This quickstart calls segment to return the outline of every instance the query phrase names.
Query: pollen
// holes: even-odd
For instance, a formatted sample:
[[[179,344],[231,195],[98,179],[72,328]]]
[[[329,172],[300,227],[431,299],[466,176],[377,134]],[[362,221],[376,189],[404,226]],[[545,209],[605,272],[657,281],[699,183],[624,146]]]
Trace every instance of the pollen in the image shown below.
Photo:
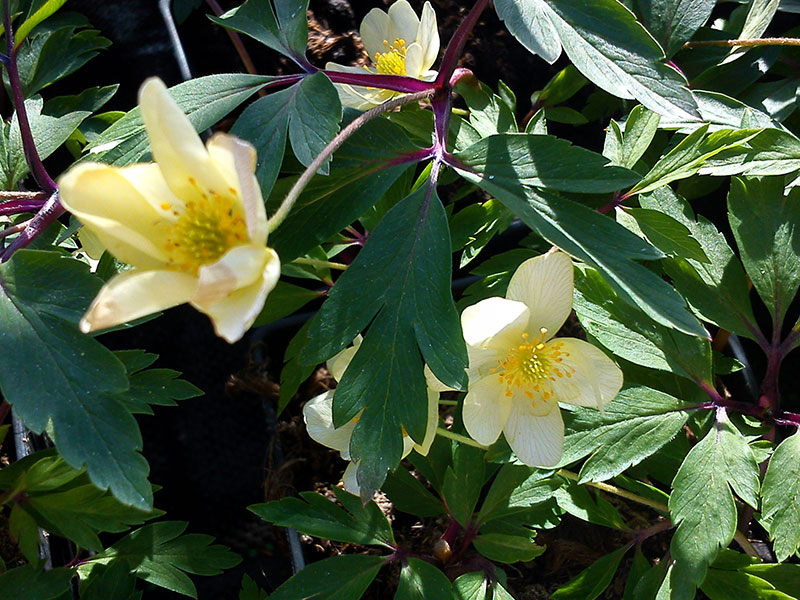
[[[193,178],[189,178],[189,182],[196,190],[192,198],[186,200],[184,210],[178,214],[177,220],[170,226],[164,227],[168,237],[165,246],[170,266],[175,269],[196,274],[201,266],[215,262],[232,248],[247,242],[249,236],[241,202],[235,192],[228,190],[223,194],[210,190],[202,190]]]
[[[385,52],[379,52],[375,54],[374,59],[377,72],[378,74],[406,76],[405,60],[406,52],[406,42],[402,39],[396,39],[391,45],[388,40],[384,40]]]
[[[539,338],[531,339],[528,333],[522,334],[522,343],[511,348],[503,359],[499,360],[496,367],[490,369],[490,373],[496,373],[499,381],[505,388],[505,396],[512,397],[516,391],[523,393],[535,407],[537,399],[545,401],[553,397],[552,383],[564,377],[571,378],[574,368],[564,365],[563,360],[570,355],[563,349],[563,344],[556,339],[548,343],[544,341],[548,330],[542,327]]]

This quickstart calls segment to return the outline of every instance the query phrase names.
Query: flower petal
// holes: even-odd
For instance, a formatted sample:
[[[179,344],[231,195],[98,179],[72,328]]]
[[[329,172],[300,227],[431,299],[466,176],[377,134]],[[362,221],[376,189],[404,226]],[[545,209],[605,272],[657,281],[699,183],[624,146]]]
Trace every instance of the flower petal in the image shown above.
[[[342,105],[347,106],[361,110],[367,110],[382,103],[398,94],[397,92],[376,88],[367,88],[367,87],[336,83],[335,86],[339,95]],[[357,73],[362,75],[369,72],[374,73],[374,70],[370,71],[366,71],[362,68],[358,67],[347,67],[330,62],[326,64],[326,69],[331,71]]]
[[[157,166],[153,164],[135,165],[121,169],[98,163],[86,163],[75,166],[59,180],[60,195],[63,205],[83,223],[113,255],[124,262],[143,269],[161,268],[166,264],[168,257],[164,248],[166,241],[166,231],[159,226],[175,218],[153,204],[163,202],[169,205],[176,200],[164,183]]]
[[[361,344],[363,337],[359,333],[354,340],[353,345],[342,350],[327,361],[326,366],[328,370],[336,381],[340,381],[344,373]]]
[[[255,171],[257,159],[256,151],[251,144],[234,136],[221,133],[217,133],[207,142],[207,149],[210,155],[222,170],[226,171],[226,177],[232,184],[242,202],[250,239],[253,243],[263,245],[267,240],[267,222],[266,211],[259,185],[255,176]]]
[[[262,309],[268,294],[276,285],[280,276],[280,263],[277,253],[270,248],[266,248],[266,260],[260,275],[255,282],[245,287],[237,289],[224,298],[210,304],[198,304],[193,297],[191,301],[193,306],[207,315],[212,321],[216,334],[230,343],[238,341],[250,327]]]
[[[435,438],[439,422],[439,393],[430,389],[428,391],[428,401],[427,422],[425,435],[421,443],[413,445],[413,449],[423,456],[427,455]]]
[[[384,41],[394,42],[389,39],[389,34],[390,16],[384,11],[377,8],[372,8],[367,14],[362,21],[360,28],[360,35],[365,48],[371,59],[374,59],[376,53],[385,52]]]
[[[546,339],[553,337],[564,323],[572,309],[573,295],[573,269],[571,257],[562,252],[552,252],[523,261],[512,277],[506,294],[507,298],[525,303],[530,311],[529,331],[536,336],[542,327],[547,329]]]
[[[191,300],[196,306],[208,307],[226,297],[236,290],[247,287],[263,277],[265,265],[273,258],[274,251],[266,247],[250,244],[233,247],[215,262],[200,266],[198,273],[198,287]],[[279,261],[277,266],[279,270]]]
[[[423,56],[421,73],[430,69],[438,57],[440,46],[440,39],[438,30],[436,14],[430,2],[426,1],[423,7],[421,15],[420,24],[415,41],[423,48]]]
[[[482,379],[489,376],[498,366],[499,361],[506,356],[508,350],[498,350],[493,348],[485,349],[469,345],[467,345],[468,361],[467,373],[469,385]]]
[[[189,199],[197,194],[196,183],[206,190],[223,191],[230,185],[224,177],[210,156],[191,123],[169,94],[163,82],[157,78],[150,78],[140,87],[139,98],[140,112],[150,141],[153,155],[169,187],[175,195],[183,199]]]
[[[559,351],[562,359],[559,370],[563,375],[552,382],[553,391],[558,401],[576,405],[601,408],[613,400],[622,387],[623,375],[619,367],[598,348],[582,340],[571,338],[558,338],[547,343],[560,345]]]
[[[353,420],[338,428],[334,428],[332,411],[334,391],[330,390],[311,398],[303,407],[303,416],[309,436],[319,443],[340,452],[345,459],[349,459],[349,444],[357,421]]]
[[[491,297],[483,300],[467,308],[462,312],[461,321],[464,338],[468,345],[484,348],[493,348],[505,351],[522,343],[522,336],[525,332],[529,321],[529,311],[525,303],[498,297]]]
[[[458,391],[454,389],[442,383],[433,373],[429,366],[425,363],[424,370],[424,375],[428,389],[437,393],[448,391]]]
[[[490,445],[496,441],[506,422],[511,408],[511,399],[506,397],[504,388],[498,384],[498,379],[492,375],[474,383],[470,382],[470,388],[464,400],[463,409],[463,422],[470,436],[483,445]]]
[[[407,76],[417,78],[419,78],[425,69],[423,67],[424,52],[422,47],[417,43],[412,43],[407,48],[405,58],[405,69]]]
[[[564,427],[560,410],[555,402],[551,411],[545,415],[535,415],[530,412],[529,405],[522,403],[514,403],[509,415],[504,431],[507,442],[518,458],[527,465],[547,467],[556,465],[562,457],[564,434]]]
[[[163,270],[142,270],[134,269],[114,276],[100,291],[81,320],[80,329],[85,333],[108,328],[187,302],[196,288],[196,280],[193,276],[179,272]]]
[[[388,14],[390,21],[387,41],[393,45],[396,39],[403,39],[408,45],[416,40],[420,21],[410,4],[405,0],[397,0],[388,10]]]
[[[358,472],[358,462],[349,462],[343,474],[342,479],[343,486],[346,491],[356,496],[360,496],[361,490],[357,480]]]

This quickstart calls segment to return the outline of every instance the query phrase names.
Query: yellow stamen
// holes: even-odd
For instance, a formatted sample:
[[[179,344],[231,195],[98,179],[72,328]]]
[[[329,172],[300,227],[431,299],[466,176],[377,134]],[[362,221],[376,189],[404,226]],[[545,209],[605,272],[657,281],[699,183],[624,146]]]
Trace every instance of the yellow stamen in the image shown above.
[[[405,65],[406,47],[406,41],[402,39],[396,39],[392,45],[388,40],[384,40],[385,52],[379,52],[375,54],[374,59],[377,73],[381,74],[407,76]]]

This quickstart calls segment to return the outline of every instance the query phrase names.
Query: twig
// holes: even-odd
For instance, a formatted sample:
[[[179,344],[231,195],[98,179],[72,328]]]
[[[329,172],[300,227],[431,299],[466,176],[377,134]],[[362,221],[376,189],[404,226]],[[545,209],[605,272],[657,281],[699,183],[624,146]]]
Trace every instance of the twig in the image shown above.
[[[782,46],[800,46],[800,39],[796,38],[776,37],[770,38],[743,39],[721,40],[702,40],[686,42],[683,46],[684,49],[688,49],[700,47],[746,47],[769,46],[779,45]]]

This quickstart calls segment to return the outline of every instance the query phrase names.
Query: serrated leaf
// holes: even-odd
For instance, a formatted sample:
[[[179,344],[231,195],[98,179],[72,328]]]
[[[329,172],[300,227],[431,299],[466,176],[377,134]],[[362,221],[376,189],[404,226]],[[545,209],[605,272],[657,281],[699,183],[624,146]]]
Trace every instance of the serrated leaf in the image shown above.
[[[306,13],[308,6],[308,0],[274,0],[274,10],[272,0],[248,0],[242,5],[227,12],[219,17],[209,16],[211,20],[224,27],[246,34],[272,49],[288,56],[294,60],[304,61],[307,39],[307,26]]]
[[[131,412],[145,414],[154,414],[150,406],[177,406],[176,400],[183,400],[202,395],[203,391],[187,381],[178,378],[181,374],[176,370],[159,368],[144,370],[159,357],[141,350],[116,351],[115,354],[125,367],[129,380],[129,389],[118,396],[129,408]]]
[[[65,4],[67,0],[47,0],[21,24],[17,28],[14,32],[14,41],[15,45],[19,45],[37,25],[52,15]]]
[[[693,92],[699,108],[703,121],[689,121],[665,115],[660,120],[659,127],[665,129],[676,129],[681,133],[689,133],[708,123],[710,132],[723,128],[733,129],[744,128],[769,128],[778,126],[769,115],[727,95],[716,92],[698,90]]]
[[[4,573],[0,574],[0,589],[6,597],[10,598],[30,600],[50,600],[56,598],[69,591],[73,572],[70,568],[58,568],[45,572],[29,564],[24,566],[9,570]]]
[[[800,286],[800,190],[795,188],[784,197],[784,177],[749,179],[736,177],[732,180],[728,198],[729,219],[745,269],[758,293],[770,311],[774,327],[780,328],[784,317]]]
[[[483,486],[485,469],[484,462],[484,451],[461,443],[453,449],[453,468],[448,467],[445,473],[442,489],[442,496],[451,515],[465,528],[471,524],[473,513]]]
[[[377,574],[385,562],[385,557],[373,555],[339,555],[310,564],[283,584],[270,596],[270,600],[296,600],[300,598],[312,598],[316,600],[358,600]]]
[[[574,307],[579,320],[586,331],[614,354],[638,365],[674,373],[694,380],[711,381],[712,357],[710,345],[707,340],[687,335],[660,325],[635,307],[621,301],[614,291],[594,269],[585,268],[575,271],[575,282]]]
[[[795,553],[800,545],[800,505],[797,500],[800,495],[800,435],[795,433],[784,440],[774,451],[765,475],[762,490],[762,515],[764,519],[765,527],[774,543],[774,550],[778,561],[782,562]]]
[[[288,217],[270,237],[270,245],[275,248],[284,263],[302,255],[355,221],[379,200],[408,167],[400,158],[420,150],[408,138],[400,127],[384,119],[372,119],[349,138],[335,154],[330,175],[324,178],[317,177],[305,188]],[[275,187],[282,193],[273,193],[268,204],[269,208],[281,201],[288,190],[281,179]],[[303,236],[297,235],[297,231],[304,231]]]
[[[603,593],[611,582],[618,568],[620,561],[628,549],[628,546],[624,546],[600,558],[570,581],[554,592],[551,596],[553,600],[594,600]]]
[[[670,57],[680,49],[708,19],[715,5],[715,0],[638,0],[637,5],[642,15],[644,24],[666,52],[667,57]]]
[[[699,171],[700,175],[727,176],[735,175],[758,176],[781,175],[794,172],[800,167],[800,139],[788,131],[768,127],[743,144],[724,149],[704,162]]]
[[[345,511],[335,503],[320,495],[312,492],[302,492],[300,498],[288,498],[263,504],[250,505],[248,509],[263,519],[276,525],[294,528],[306,534],[338,541],[369,545],[380,545],[391,548],[395,544],[391,526],[377,505],[371,501],[362,506],[360,501],[347,507],[350,512]],[[336,495],[344,499],[346,492],[341,492]]]
[[[67,462],[78,469],[86,463],[91,480],[101,489],[110,489],[121,502],[147,510],[152,509],[152,490],[147,479],[148,465],[139,452],[142,446],[141,435],[135,420],[116,395],[129,387],[123,366],[117,358],[97,341],[78,332],[77,322],[100,287],[100,280],[89,274],[85,264],[55,252],[20,250],[1,266],[2,290],[0,294],[0,312],[5,323],[0,333],[0,347],[5,354],[15,356],[15,361],[0,361],[0,386],[7,401],[13,405],[15,412],[32,431],[41,432],[51,421],[57,448]]]
[[[510,107],[499,97],[472,84],[459,84],[456,91],[462,96],[467,105],[469,112],[469,122],[479,134],[483,137],[498,133],[517,132],[517,127],[515,117]]]
[[[663,188],[639,197],[640,204],[646,208],[663,211],[688,228],[693,238],[699,242],[710,262],[704,263],[692,259],[674,258],[665,261],[665,269],[678,289],[682,292],[693,307],[707,320],[738,335],[754,339],[757,329],[749,298],[748,282],[741,264],[729,246],[723,234],[719,232],[715,225],[703,217],[696,219],[688,203],[668,188]]]
[[[717,410],[717,421],[704,438],[690,450],[673,481],[669,505],[671,517],[677,528],[670,544],[670,551],[674,561],[668,577],[674,600],[694,599],[696,588],[703,582],[709,564],[715,559],[720,550],[731,542],[736,528],[737,513],[731,487],[747,501],[751,501],[758,486],[758,466],[744,438],[730,423],[722,410]]]
[[[767,581],[777,589],[789,595],[794,598],[800,597],[800,565],[788,563],[782,564],[753,564],[744,568],[744,571],[755,575],[762,579]]]
[[[566,431],[564,464],[569,464],[585,456],[590,456],[581,467],[579,482],[604,481],[619,474],[658,451],[680,431],[690,416],[681,408],[689,407],[670,395],[642,386],[624,388],[603,411],[580,408],[564,413]]]
[[[308,76],[292,86],[267,95],[248,106],[231,129],[231,133],[251,142],[256,149],[259,158],[256,173],[262,191],[266,196],[272,188],[278,175],[283,158],[288,134],[294,154],[304,166],[308,166],[338,132],[338,124],[342,117],[341,105],[337,92],[330,80],[323,73],[319,72]],[[329,169],[327,161],[317,172],[328,174]]]
[[[650,145],[658,129],[660,115],[640,105],[633,108],[627,118],[620,152],[620,161],[614,163],[627,168],[633,168]]]
[[[393,600],[449,600],[453,598],[453,588],[447,576],[439,569],[430,563],[417,558],[409,558],[407,563],[402,568],[400,574],[400,580]]]
[[[497,0],[496,9],[511,33],[527,48],[552,64],[560,56],[560,45],[578,70],[590,80],[606,91],[621,98],[636,99],[648,108],[660,114],[680,116],[689,120],[699,120],[697,105],[683,76],[665,62],[664,52],[629,10],[615,0]]]
[[[591,495],[586,487],[570,481],[567,485],[558,489],[555,494],[558,505],[565,511],[578,518],[588,522],[619,530],[625,530],[629,529],[616,508],[598,494],[596,498]]]
[[[213,537],[202,534],[191,534],[181,535],[187,526],[184,522],[161,521],[140,528],[129,534],[104,551],[83,562],[77,569],[82,579],[90,576],[95,566],[124,562],[136,576],[150,583],[193,598],[197,597],[196,587],[186,573],[201,575],[215,575],[241,562],[241,558],[220,545],[211,545]]]
[[[729,600],[734,597],[740,600],[793,600],[793,597],[778,590],[770,583],[752,574],[735,571],[724,571],[710,568],[700,588],[710,600]]]
[[[339,278],[319,313],[312,319],[303,358],[306,363],[322,362],[345,347],[371,322],[370,328],[338,386],[333,407],[335,424],[347,422],[363,409],[350,442],[351,457],[360,461],[358,473],[360,486],[368,499],[384,480],[386,471],[398,465],[402,451],[402,426],[416,441],[421,441],[425,433],[428,396],[422,369],[424,360],[441,382],[459,388],[465,378],[466,352],[450,288],[450,244],[445,213],[435,191],[424,185],[388,212],[352,264]]]
[[[535,505],[546,501],[554,496],[555,490],[562,486],[563,482],[558,478],[551,477],[551,472],[521,465],[507,464],[500,468],[481,506],[477,521],[483,523],[525,511]]]
[[[391,500],[394,509],[421,517],[437,516],[445,511],[442,502],[426,489],[424,485],[405,468],[401,467],[390,472],[381,489]]]
[[[192,79],[172,87],[168,91],[177,104],[186,115],[197,131],[202,131],[212,126],[259,90],[276,81],[277,77],[245,74],[218,74]],[[89,158],[117,166],[125,166],[140,160],[150,149],[138,106],[127,113],[88,145],[85,149]]]
[[[494,561],[509,564],[522,561],[527,562],[544,553],[545,548],[534,543],[536,532],[532,532],[527,536],[509,535],[497,533],[480,533],[473,541],[475,548],[484,556]]]
[[[239,595],[238,600],[268,600],[268,595],[266,591],[260,589],[254,581],[246,574],[242,578],[241,589]]]
[[[644,312],[661,324],[692,335],[707,337],[705,330],[686,309],[684,300],[665,282],[651,271],[632,261],[662,258],[662,253],[612,220],[587,207],[562,198],[548,191],[531,186],[542,184],[543,179],[531,176],[531,155],[524,152],[515,154],[514,163],[509,163],[507,136],[493,136],[455,157],[462,163],[455,167],[461,176],[492,194],[542,237],[571,255],[599,269],[615,290],[625,301],[640,307]],[[600,156],[602,161],[592,160],[592,169],[576,160],[572,176],[573,183],[562,185],[568,189],[581,189],[588,191],[596,184],[595,192],[602,188],[602,175],[596,172],[608,160]],[[537,139],[543,136],[526,136]],[[518,141],[513,143],[519,150]]]
[[[698,241],[693,238],[688,228],[670,216],[657,210],[640,208],[626,208],[625,213],[633,217],[644,235],[652,244],[669,256],[677,256],[703,263],[710,262]]]

